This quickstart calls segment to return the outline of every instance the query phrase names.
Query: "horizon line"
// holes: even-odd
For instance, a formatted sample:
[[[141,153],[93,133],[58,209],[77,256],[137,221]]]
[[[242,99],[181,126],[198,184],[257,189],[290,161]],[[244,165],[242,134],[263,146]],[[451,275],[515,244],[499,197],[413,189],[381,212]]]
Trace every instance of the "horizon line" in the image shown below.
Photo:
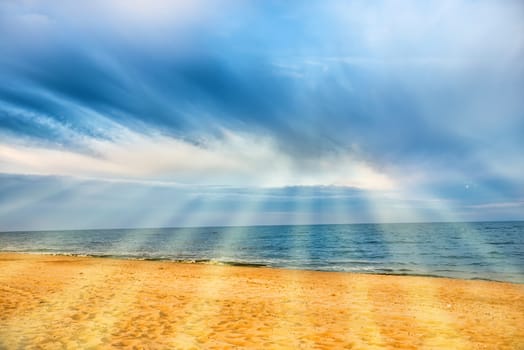
[[[424,224],[456,224],[460,223],[464,224],[487,223],[501,223],[524,222],[524,219],[517,219],[513,220],[489,220],[467,221],[435,221],[393,222],[368,222],[346,223],[324,223],[302,224],[265,224],[243,225],[213,225],[191,226],[176,226],[154,227],[128,227],[106,228],[62,229],[48,229],[28,230],[20,229],[5,231],[0,231],[0,233],[38,232],[52,232],[75,231],[93,231],[104,230],[108,231],[127,230],[153,230],[158,229],[162,230],[167,229],[187,229],[210,228],[238,228],[261,227],[287,227],[296,226],[300,227],[307,226],[331,226],[364,225],[401,225]]]

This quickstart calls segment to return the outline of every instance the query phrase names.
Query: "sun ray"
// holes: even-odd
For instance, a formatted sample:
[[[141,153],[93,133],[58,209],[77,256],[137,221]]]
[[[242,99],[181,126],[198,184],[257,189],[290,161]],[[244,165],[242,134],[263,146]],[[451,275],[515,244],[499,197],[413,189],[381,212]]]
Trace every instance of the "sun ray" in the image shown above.
[[[434,320],[428,322],[434,322],[438,323],[443,334],[451,335],[454,340],[454,347],[462,349],[468,348],[467,344],[467,340],[463,334],[452,321],[446,310],[445,303],[439,298],[437,289],[439,285],[436,281],[428,286],[419,288],[418,292],[411,288],[406,295],[408,305],[411,305],[411,310],[415,310],[416,319],[426,320],[430,314]],[[405,252],[401,250],[396,243],[388,244],[388,249],[393,257],[398,257],[400,262],[409,260],[415,263],[419,266],[425,266],[426,262],[422,260],[421,255],[416,252],[409,252],[410,256],[408,260]],[[409,231],[405,233],[403,224],[380,224],[379,226],[383,230],[384,234],[382,241],[386,242],[391,241],[391,236],[397,236],[400,238],[399,234],[405,238],[409,238],[411,234]],[[372,197],[368,197],[369,206],[373,213],[379,218],[388,210],[387,204],[382,200]],[[438,338],[432,339],[423,339],[421,346],[437,347],[443,345]],[[425,299],[434,301],[431,303],[440,306],[436,309],[432,307],[420,307],[420,297],[419,293],[423,293]],[[415,221],[422,221],[422,217],[416,208],[412,208],[407,217],[411,218]],[[426,332],[431,331],[422,326],[422,330]],[[405,215],[407,208],[401,208]],[[444,208],[440,208],[440,213],[444,213]],[[410,224],[409,230],[415,224]],[[429,273],[429,271],[424,271],[421,273]]]
[[[492,249],[483,236],[471,223],[463,222],[457,222],[453,220],[454,216],[452,209],[447,208],[443,203],[438,202],[434,202],[431,207],[435,216],[439,218],[449,226],[457,236],[457,244],[460,245],[460,252],[463,256],[467,254],[479,262],[487,271],[490,275],[495,276],[495,270],[492,262],[490,256]]]
[[[83,181],[79,182],[73,181],[68,181],[59,185],[36,189],[32,187],[21,191],[16,198],[16,199],[8,203],[4,203],[0,208],[0,215],[5,216],[9,215],[11,213],[18,212],[36,204],[52,198],[66,193],[71,190],[79,187]]]
[[[290,260],[286,264],[293,269],[309,266],[305,261],[311,261],[311,256],[308,250],[311,242],[310,237],[311,233],[310,231],[311,219],[308,215],[312,207],[311,197],[312,189],[305,187],[294,187],[291,197],[292,206],[289,210],[288,225],[285,231],[280,234],[289,235],[286,239],[289,243],[289,256]],[[273,339],[278,342],[280,338],[287,339],[286,335],[296,327],[296,323],[300,324],[304,327],[311,329],[311,333],[307,338],[297,339],[293,339],[292,347],[299,347],[312,345],[315,341],[314,335],[316,327],[321,326],[310,315],[307,311],[308,306],[306,301],[299,291],[305,292],[306,285],[305,280],[301,278],[301,274],[292,274],[288,284],[284,288],[284,294],[289,302],[291,302],[297,315],[296,319],[286,320],[273,326],[274,331],[273,335]]]
[[[215,316],[227,311],[223,300],[216,299],[228,284],[230,269],[222,269],[212,265],[202,266],[203,274],[208,276],[200,282],[193,294],[195,297],[188,301],[185,307],[179,311],[186,316],[181,318],[177,332],[185,336],[175,337],[175,342],[192,344],[202,338],[208,338],[215,328],[222,326],[218,324],[207,324],[202,320],[211,319],[215,319]],[[223,227],[218,234],[222,237],[218,244],[229,248],[233,247],[245,232],[243,225],[250,223],[257,210],[263,205],[264,199],[263,195],[254,200],[242,201],[237,206],[241,208],[240,212],[230,214],[228,223],[234,227]],[[197,232],[193,229],[188,231],[186,235],[181,239],[178,237],[174,244],[181,248],[186,245],[190,245],[186,250],[191,250],[192,242],[195,238],[191,236]],[[184,218],[189,221],[200,215],[205,215],[204,212],[200,214],[193,212],[196,208],[192,208],[192,218]],[[226,251],[216,251],[212,254],[222,256]],[[200,210],[206,209],[201,207]]]

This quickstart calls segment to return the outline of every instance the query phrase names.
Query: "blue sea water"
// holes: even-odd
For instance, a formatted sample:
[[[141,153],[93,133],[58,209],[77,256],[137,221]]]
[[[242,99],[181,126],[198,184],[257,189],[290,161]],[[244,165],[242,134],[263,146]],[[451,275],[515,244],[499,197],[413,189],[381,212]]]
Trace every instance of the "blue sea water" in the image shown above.
[[[189,262],[260,266],[329,271],[437,276],[472,279],[486,279],[524,283],[524,222],[484,222],[480,223],[438,223],[326,225],[178,228],[48,231],[18,232],[0,232],[0,252],[13,252],[84,255],[136,259],[167,260]]]

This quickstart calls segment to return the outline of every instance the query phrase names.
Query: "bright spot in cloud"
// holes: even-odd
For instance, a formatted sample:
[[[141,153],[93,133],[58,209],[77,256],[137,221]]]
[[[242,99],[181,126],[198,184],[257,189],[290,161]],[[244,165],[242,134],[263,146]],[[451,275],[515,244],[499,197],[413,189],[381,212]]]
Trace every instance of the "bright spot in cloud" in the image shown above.
[[[386,175],[373,170],[369,165],[349,155],[334,155],[320,159],[313,165],[309,163],[303,166],[284,153],[279,151],[278,146],[271,138],[223,130],[221,137],[209,137],[200,139],[198,143],[186,141],[158,134],[142,134],[121,128],[113,140],[85,139],[84,144],[92,152],[81,153],[63,149],[52,149],[39,146],[0,144],[0,159],[3,172],[48,175],[61,175],[169,181],[187,184],[250,186],[302,186],[323,185],[346,186],[373,190],[394,188],[394,181]]]

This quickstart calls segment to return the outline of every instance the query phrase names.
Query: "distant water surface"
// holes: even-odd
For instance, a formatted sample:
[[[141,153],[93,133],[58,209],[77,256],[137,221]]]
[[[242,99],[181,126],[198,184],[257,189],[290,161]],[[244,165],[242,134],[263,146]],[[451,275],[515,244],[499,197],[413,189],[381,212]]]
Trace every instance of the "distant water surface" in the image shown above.
[[[484,222],[480,223],[367,224],[290,226],[218,227],[186,228],[88,230],[15,232],[0,233],[0,252],[15,252],[84,255],[136,259],[169,260],[175,261],[260,266],[329,271],[440,276],[471,279],[486,279],[524,283],[524,222]]]

